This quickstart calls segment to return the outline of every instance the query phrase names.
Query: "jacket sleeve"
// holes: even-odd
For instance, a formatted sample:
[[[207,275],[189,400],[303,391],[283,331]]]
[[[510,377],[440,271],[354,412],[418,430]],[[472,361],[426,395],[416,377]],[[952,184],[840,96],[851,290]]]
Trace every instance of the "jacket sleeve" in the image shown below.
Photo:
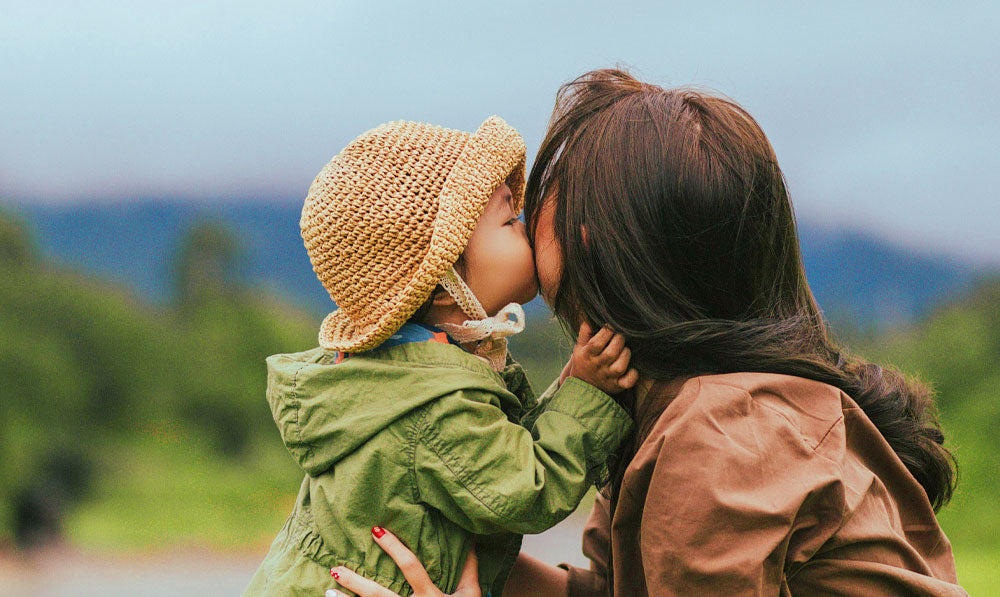
[[[641,511],[639,543],[644,577],[650,594],[667,595],[725,594],[730,595],[778,595],[784,588],[788,566],[809,559],[841,525],[846,505],[840,464],[817,452],[819,445],[808,441],[785,415],[735,387],[715,385],[673,416],[661,419],[653,433],[658,441],[644,443],[634,461],[642,462],[640,474],[648,477],[648,488]],[[842,434],[827,432],[823,439],[843,438]]]
[[[596,499],[592,510],[583,531],[582,550],[584,554],[591,562],[589,570],[563,563],[558,566],[567,571],[567,592],[569,597],[605,597],[608,593],[608,558],[611,548],[611,529],[609,504],[606,498],[599,494]]]
[[[561,387],[557,377],[537,400],[535,406],[524,413],[521,418],[520,423],[524,428],[531,429],[535,422],[541,414],[547,408],[548,404],[556,393]]]
[[[470,532],[478,534],[509,532],[528,534],[541,532],[553,526],[574,511],[594,480],[604,475],[605,462],[631,428],[631,419],[609,396],[582,381],[570,377],[553,395],[529,429],[508,420],[492,394],[475,390],[461,390],[448,395],[425,408],[417,416],[414,452],[415,481],[418,498]]]

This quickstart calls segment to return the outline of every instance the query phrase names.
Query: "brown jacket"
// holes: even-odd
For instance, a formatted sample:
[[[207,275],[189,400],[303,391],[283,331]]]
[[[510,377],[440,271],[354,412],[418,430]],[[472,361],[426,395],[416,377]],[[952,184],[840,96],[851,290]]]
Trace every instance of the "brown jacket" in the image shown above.
[[[922,489],[862,410],[845,394],[830,385],[792,376],[756,372],[693,377],[651,387],[637,402],[639,448],[627,470],[612,521],[607,500],[599,497],[584,532],[583,551],[591,560],[590,570],[569,567],[570,595],[779,595],[967,595],[957,584],[952,550]]]

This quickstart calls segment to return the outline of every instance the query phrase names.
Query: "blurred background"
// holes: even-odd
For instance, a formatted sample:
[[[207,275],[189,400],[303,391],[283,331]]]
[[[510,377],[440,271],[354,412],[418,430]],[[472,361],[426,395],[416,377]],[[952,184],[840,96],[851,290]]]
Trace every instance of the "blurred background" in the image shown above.
[[[263,396],[265,355],[313,348],[320,318],[333,307],[311,270],[298,233],[299,208],[314,175],[351,137],[383,121],[408,118],[469,130],[495,112],[522,131],[532,155],[544,131],[558,85],[592,68],[623,64],[647,81],[665,85],[699,84],[721,91],[748,107],[771,138],[793,193],[809,280],[840,339],[855,351],[933,382],[949,447],[959,460],[959,491],[939,516],[954,546],[960,580],[974,595],[1000,590],[1000,465],[1000,338],[1000,110],[1000,9],[989,3],[848,2],[824,3],[505,2],[501,4],[413,2],[40,2],[0,2],[0,473],[0,593],[19,595],[238,594],[289,512],[301,474],[281,444]],[[569,344],[538,302],[514,348],[539,388],[559,372]],[[578,545],[585,509],[549,533],[527,539],[525,549],[551,562],[584,562]]]

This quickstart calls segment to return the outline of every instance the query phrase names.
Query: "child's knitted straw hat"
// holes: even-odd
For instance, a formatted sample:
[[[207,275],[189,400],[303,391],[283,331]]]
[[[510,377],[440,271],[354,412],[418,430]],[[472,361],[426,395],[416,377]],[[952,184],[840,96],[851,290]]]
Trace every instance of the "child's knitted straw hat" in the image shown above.
[[[492,115],[473,134],[420,123],[401,121],[386,123],[357,137],[325,166],[311,185],[299,224],[312,267],[338,308],[324,319],[319,334],[319,344],[330,351],[359,352],[375,348],[400,328],[427,299],[464,250],[494,190],[507,179],[518,211],[524,195],[525,145],[520,135],[500,118]]]

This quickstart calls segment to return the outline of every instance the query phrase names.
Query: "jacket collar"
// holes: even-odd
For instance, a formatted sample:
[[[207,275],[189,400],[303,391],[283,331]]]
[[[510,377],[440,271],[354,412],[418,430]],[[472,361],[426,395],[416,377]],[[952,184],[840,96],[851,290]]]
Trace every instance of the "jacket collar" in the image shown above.
[[[641,380],[636,388],[635,419],[637,445],[641,444],[652,430],[662,414],[677,395],[685,383],[696,375],[685,375],[669,380]]]

